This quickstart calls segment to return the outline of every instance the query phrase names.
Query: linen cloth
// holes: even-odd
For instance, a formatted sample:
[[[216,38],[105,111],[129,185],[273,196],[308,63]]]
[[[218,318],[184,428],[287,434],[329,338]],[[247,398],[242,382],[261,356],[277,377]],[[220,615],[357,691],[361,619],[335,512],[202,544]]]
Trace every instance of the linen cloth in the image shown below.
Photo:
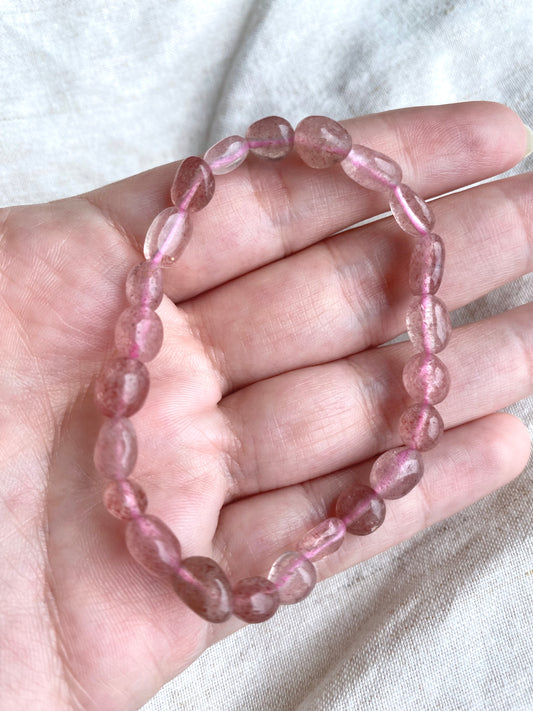
[[[3,205],[43,201],[78,193],[174,159],[201,152],[218,139],[244,130],[251,121],[274,112],[295,123],[304,116],[315,113],[341,118],[406,106],[488,98],[508,104],[533,126],[533,8],[530,0],[445,0],[344,0],[270,1],[234,0],[74,0],[60,3],[43,0],[2,0],[0,34],[1,139],[0,196]],[[533,708],[531,622],[533,603],[532,464],[519,479],[473,506],[399,546],[318,585],[311,597],[296,606],[284,608],[269,622],[247,628],[216,645],[145,705],[143,711],[237,711],[408,710],[529,711]],[[480,319],[532,299],[532,278],[526,276],[454,314],[454,324]],[[509,408],[533,429],[531,398]],[[533,168],[530,158],[514,172]]]

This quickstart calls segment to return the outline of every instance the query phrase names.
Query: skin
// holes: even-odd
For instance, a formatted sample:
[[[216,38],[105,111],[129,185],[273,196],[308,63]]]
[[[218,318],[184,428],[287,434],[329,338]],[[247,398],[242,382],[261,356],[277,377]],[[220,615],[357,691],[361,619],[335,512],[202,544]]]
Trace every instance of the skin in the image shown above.
[[[145,407],[133,417],[141,453],[133,476],[148,492],[149,512],[162,518],[179,537],[184,555],[208,555],[220,562],[232,581],[267,572],[274,559],[331,512],[336,496],[353,477],[365,483],[374,456],[398,443],[398,417],[409,401],[401,382],[402,367],[413,352],[409,342],[376,348],[403,331],[408,294],[406,281],[411,241],[389,218],[331,237],[337,231],[387,209],[382,197],[357,187],[339,170],[313,171],[293,157],[273,164],[251,158],[234,173],[218,178],[216,195],[206,210],[194,216],[194,235],[177,266],[165,271],[165,298],[158,312],[166,328],[163,349],[150,365],[151,388]],[[234,618],[219,626],[207,624],[184,606],[167,582],[151,577],[131,559],[124,545],[123,523],[109,516],[100,502],[104,483],[94,470],[91,451],[102,419],[92,401],[93,384],[112,345],[114,323],[125,306],[123,284],[130,267],[141,260],[143,234],[156,214],[166,207],[175,166],[170,164],[82,196],[40,205],[1,210],[0,538],[2,605],[0,615],[0,693],[4,710],[31,708],[121,711],[137,708],[213,643],[243,625]],[[527,462],[530,446],[526,428],[515,417],[495,411],[532,393],[533,309],[526,305],[456,330],[442,357],[453,379],[449,396],[439,407],[447,429],[438,447],[426,455],[426,475],[407,497],[390,503],[384,525],[369,537],[348,537],[339,551],[317,564],[319,578],[330,576],[398,543],[516,478]],[[526,130],[516,114],[502,105],[480,102],[388,112],[344,122],[354,140],[393,156],[403,167],[405,182],[427,198],[500,174],[519,162],[526,152]],[[532,270],[533,177],[526,174],[478,186],[434,202],[438,232],[446,239],[447,263],[440,296],[453,310]]]

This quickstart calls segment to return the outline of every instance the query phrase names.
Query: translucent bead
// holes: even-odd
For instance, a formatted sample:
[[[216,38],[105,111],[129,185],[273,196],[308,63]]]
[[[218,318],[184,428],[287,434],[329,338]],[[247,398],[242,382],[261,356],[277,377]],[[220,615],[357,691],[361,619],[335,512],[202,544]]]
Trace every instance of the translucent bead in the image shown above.
[[[132,306],[145,306],[155,310],[162,301],[163,293],[163,282],[161,269],[151,261],[143,261],[132,268],[127,277],[125,286],[127,299]]]
[[[433,295],[425,295],[413,298],[407,311],[406,320],[408,335],[416,350],[432,353],[438,353],[446,347],[451,334],[451,323],[449,313],[444,303],[437,297]]]
[[[280,603],[278,590],[272,582],[262,577],[250,577],[241,580],[234,586],[233,590],[234,612],[235,616],[249,623],[260,623],[272,617],[278,609]]]
[[[399,184],[402,178],[402,171],[399,165],[386,155],[361,145],[353,145],[346,158],[341,161],[341,166],[345,172],[351,179],[367,189],[383,192],[388,192]]]
[[[176,592],[183,602],[198,615],[209,622],[220,623],[225,621],[231,616],[233,609],[233,599],[230,584],[222,568],[213,560],[207,557],[195,556],[183,560],[180,567],[172,579],[172,584]]]
[[[444,400],[450,389],[450,377],[448,369],[436,355],[429,353],[420,353],[415,355],[408,361],[403,370],[403,383],[408,394],[415,400],[434,405]]]
[[[336,515],[343,520],[349,533],[360,536],[370,534],[382,524],[385,517],[386,509],[383,499],[370,487],[359,484],[353,484],[339,495],[336,504]]]
[[[233,135],[218,142],[208,149],[204,156],[205,162],[210,166],[211,170],[214,175],[219,175],[228,173],[235,169],[243,163],[248,155],[249,149],[247,141],[243,138],[237,135]]]
[[[131,421],[122,417],[106,420],[101,427],[95,444],[94,455],[95,467],[100,474],[108,478],[119,480],[124,479],[133,471],[137,458],[137,441],[135,431]]]
[[[313,564],[301,553],[292,551],[283,554],[275,561],[268,575],[268,579],[275,585],[279,594],[280,604],[286,605],[296,603],[305,598],[312,590],[316,583],[316,571]]]
[[[445,253],[444,244],[440,236],[433,234],[429,234],[416,241],[413,251],[411,255],[409,277],[409,285],[412,293],[416,295],[427,294],[435,294],[438,290],[442,281]]]
[[[149,376],[148,371],[142,362],[128,358],[118,358],[107,365],[96,382],[95,391],[95,397],[96,403],[102,413],[109,417],[119,416],[124,417],[129,417],[141,408],[146,398],[149,387]]]
[[[157,576],[164,577],[174,574],[180,565],[181,554],[179,541],[165,523],[155,516],[145,514],[128,521],[125,531],[126,545],[133,558],[148,571]]]
[[[330,167],[342,161],[349,153],[352,143],[349,133],[339,124],[331,119],[321,116],[309,116],[300,121],[295,130],[294,144],[295,150],[303,161],[312,168],[322,169]]]
[[[317,561],[333,553],[340,548],[344,539],[346,531],[346,527],[343,521],[338,518],[328,518],[309,530],[300,541],[297,548],[308,560]]]
[[[122,481],[112,481],[108,483],[104,491],[103,499],[106,509],[114,516],[119,519],[128,520],[137,517],[144,513],[147,507],[147,499],[146,494],[140,485],[136,482],[132,480],[124,480]]]
[[[115,344],[119,355],[147,362],[153,359],[160,350],[163,340],[163,328],[161,320],[155,312],[146,306],[130,306],[120,315],[115,328]]]
[[[390,198],[390,207],[393,215],[402,230],[411,235],[418,237],[429,233],[435,222],[435,218],[433,212],[427,203],[408,186],[402,183],[396,187]]]
[[[191,237],[192,231],[188,214],[173,207],[169,207],[158,214],[149,227],[144,244],[144,255],[147,260],[153,260],[156,265],[161,264],[166,265],[176,261],[187,245]]]
[[[407,447],[421,451],[427,451],[433,448],[438,442],[442,434],[444,427],[442,418],[436,408],[431,405],[423,403],[416,403],[404,411],[400,417],[399,428],[400,437]]]
[[[294,131],[290,123],[281,117],[274,116],[270,116],[259,120],[250,125],[246,133],[246,138],[251,152],[261,157],[272,159],[280,159],[286,156],[292,149],[294,141]]]
[[[171,199],[174,205],[183,211],[194,212],[201,210],[209,203],[213,196],[215,188],[214,176],[209,166],[201,157],[192,156],[182,161],[177,170],[171,189]]]
[[[396,448],[383,453],[373,464],[370,474],[370,483],[373,489],[384,499],[397,499],[405,495],[415,487],[422,477],[424,469],[422,457],[418,451],[407,448]]]

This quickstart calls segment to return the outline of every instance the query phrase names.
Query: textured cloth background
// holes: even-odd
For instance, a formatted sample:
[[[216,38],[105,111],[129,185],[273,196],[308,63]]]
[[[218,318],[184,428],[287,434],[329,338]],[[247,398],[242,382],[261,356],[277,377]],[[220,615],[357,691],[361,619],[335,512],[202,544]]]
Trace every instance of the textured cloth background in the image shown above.
[[[201,153],[212,143],[228,134],[242,132],[252,120],[275,112],[294,122],[316,112],[338,118],[412,105],[484,99],[506,102],[533,127],[533,8],[530,0],[427,0],[308,0],[304,1],[198,0],[66,0],[2,0],[0,31],[0,198],[3,204],[35,202],[77,193],[192,153]],[[243,630],[209,650],[145,706],[143,711],[204,711],[435,710],[530,711],[533,707],[533,658],[531,621],[533,604],[532,466],[518,480],[459,514],[394,549],[319,585],[310,598],[296,606],[282,609],[270,622]],[[532,299],[533,281],[528,276],[454,314],[454,324],[478,319]],[[530,399],[510,409],[532,427],[532,403]],[[533,167],[529,158],[518,170]]]

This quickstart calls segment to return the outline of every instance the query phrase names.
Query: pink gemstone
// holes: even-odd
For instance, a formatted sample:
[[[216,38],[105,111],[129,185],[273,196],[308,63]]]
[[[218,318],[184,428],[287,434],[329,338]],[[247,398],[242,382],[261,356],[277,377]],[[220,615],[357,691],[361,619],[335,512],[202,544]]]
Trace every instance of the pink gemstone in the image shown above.
[[[438,411],[432,405],[421,403],[416,403],[404,411],[400,417],[399,430],[400,437],[407,447],[421,451],[426,451],[432,449],[438,442],[442,434],[444,427],[442,419]]]
[[[249,623],[257,623],[262,622],[272,617],[275,613],[279,606],[279,594],[274,584],[265,578],[261,577],[251,577],[240,580],[233,588],[234,610],[235,616]]]
[[[442,279],[445,253],[444,244],[441,238],[435,234],[429,234],[416,241],[411,257],[409,277],[409,283],[411,291],[414,295],[423,294],[435,294],[439,289]]]
[[[451,323],[449,313],[444,303],[437,297],[433,295],[425,295],[413,298],[407,311],[406,320],[408,335],[416,350],[432,353],[438,353],[446,347],[451,334]]]
[[[448,369],[436,355],[429,353],[420,353],[413,356],[406,364],[403,371],[403,381],[406,391],[414,400],[434,405],[444,400],[450,389],[450,377]]]
[[[174,574],[180,564],[180,544],[171,530],[157,517],[145,514],[128,520],[125,532],[126,545],[133,558],[148,571],[157,576],[163,577]]]
[[[228,580],[222,568],[213,560],[207,557],[195,556],[183,560],[180,567],[173,577],[172,582],[174,589],[183,602],[198,615],[209,622],[220,623],[225,621],[231,616],[233,609],[233,601],[231,588]]]
[[[205,162],[210,166],[211,170],[214,175],[219,175],[228,173],[235,169],[243,163],[248,155],[249,149],[247,141],[239,136],[235,135],[226,138],[213,145],[204,155]]]
[[[147,499],[146,494],[140,485],[136,482],[132,480],[124,480],[122,481],[112,481],[108,483],[105,489],[103,499],[106,509],[114,516],[119,519],[128,520],[139,516],[144,513],[147,507]]]
[[[95,444],[94,455],[94,461],[97,471],[105,477],[118,480],[125,479],[133,470],[137,457],[137,443],[135,431],[131,421],[122,417],[106,420],[100,430]]]
[[[370,534],[382,524],[385,517],[386,509],[383,499],[370,487],[359,484],[352,484],[339,495],[336,504],[336,516],[343,520],[349,533],[360,536]]]
[[[298,550],[308,559],[312,561],[317,561],[331,554],[339,549],[343,542],[346,530],[346,526],[342,520],[338,518],[328,518],[309,530],[300,541],[298,545]]]
[[[192,233],[188,213],[181,211],[174,207],[170,207],[158,214],[151,224],[146,235],[144,246],[144,255],[147,260],[152,260],[155,265],[167,265],[177,260],[187,245]]]
[[[259,120],[250,125],[246,133],[246,138],[251,152],[261,157],[272,159],[280,159],[286,156],[292,149],[294,141],[294,132],[289,122],[280,117],[274,116],[270,116]]]
[[[316,571],[313,564],[301,553],[293,551],[283,554],[275,561],[269,573],[268,578],[277,588],[279,595],[280,604],[284,605],[297,603],[308,595],[316,584]]]
[[[370,483],[373,489],[384,499],[397,499],[405,495],[417,485],[423,474],[424,469],[422,457],[418,451],[404,448],[396,448],[383,453],[374,463],[370,473]]]
[[[119,416],[124,417],[129,417],[141,408],[146,398],[149,387],[149,375],[145,365],[140,361],[128,358],[118,358],[107,365],[98,379],[95,386],[95,397],[96,403],[102,413],[109,417]]]
[[[147,306],[130,306],[120,315],[115,328],[115,344],[119,355],[130,358],[136,358],[144,362],[152,360],[160,350],[163,340],[163,328],[161,320],[157,314]]]
[[[395,189],[390,199],[390,207],[393,215],[402,230],[413,236],[417,237],[428,234],[431,230],[435,222],[435,218],[433,212],[427,203],[408,186],[404,184],[400,184]]]
[[[162,273],[160,268],[151,261],[143,261],[132,268],[128,275],[126,282],[126,296],[129,302],[133,306],[145,306],[155,310],[162,301],[163,293]]]
[[[213,196],[215,188],[215,183],[212,171],[209,166],[202,158],[192,156],[181,162],[177,170],[171,189],[171,199],[174,205],[182,211],[195,212],[201,210],[209,203]]]
[[[295,130],[294,144],[295,150],[303,161],[312,168],[322,169],[330,167],[342,161],[348,154],[352,146],[351,138],[348,132],[338,123],[329,118],[321,116],[309,116],[300,121]]]
[[[341,161],[341,166],[345,172],[351,179],[367,189],[383,192],[388,192],[399,184],[402,178],[402,171],[399,165],[386,155],[361,145],[353,145],[346,158]]]

